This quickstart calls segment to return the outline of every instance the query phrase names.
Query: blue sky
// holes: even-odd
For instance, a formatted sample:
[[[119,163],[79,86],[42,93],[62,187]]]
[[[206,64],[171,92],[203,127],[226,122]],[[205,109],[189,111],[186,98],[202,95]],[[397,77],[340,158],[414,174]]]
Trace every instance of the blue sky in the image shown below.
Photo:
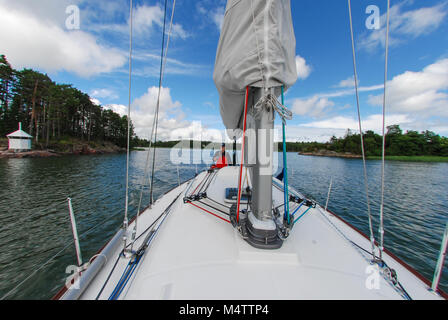
[[[15,68],[33,68],[49,74],[56,82],[69,83],[89,94],[105,107],[126,114],[128,100],[129,0],[0,0],[0,53],[4,53]],[[296,57],[299,79],[286,95],[287,106],[294,112],[294,119],[288,122],[287,135],[289,141],[327,141],[332,135],[343,136],[347,128],[357,130],[355,98],[353,88],[353,71],[347,0],[291,0],[293,21],[296,38]],[[410,130],[431,130],[448,137],[448,0],[392,0],[387,104],[387,124],[400,124],[402,128]],[[223,136],[223,127],[219,114],[219,97],[212,78],[215,57],[226,0],[177,0],[174,21],[173,36],[170,42],[161,102],[160,138],[167,139],[188,137],[218,140]],[[352,6],[361,94],[363,128],[379,132],[381,127],[382,95],[384,76],[384,41],[386,0],[353,0]],[[132,119],[139,136],[146,137],[150,132],[157,93],[163,13],[162,1],[146,0],[134,0],[134,46],[132,100]],[[366,27],[366,20],[371,14],[365,12],[368,5],[376,5],[380,10],[380,30],[371,30]],[[72,4],[79,8],[80,30],[69,30],[65,22],[70,15],[66,10]],[[173,2],[169,0],[168,14]]]

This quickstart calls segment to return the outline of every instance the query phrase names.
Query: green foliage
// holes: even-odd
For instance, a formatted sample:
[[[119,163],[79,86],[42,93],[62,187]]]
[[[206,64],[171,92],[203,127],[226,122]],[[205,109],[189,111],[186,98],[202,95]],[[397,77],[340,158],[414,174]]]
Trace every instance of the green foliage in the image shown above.
[[[34,137],[36,145],[42,140],[47,147],[51,140],[61,140],[68,143],[72,137],[87,142],[96,141],[107,141],[122,147],[127,146],[127,135],[128,125],[126,116],[122,117],[116,113],[93,103],[88,95],[70,85],[54,83],[47,75],[28,69],[19,71],[12,69],[5,56],[1,54],[0,59],[0,136],[4,137],[8,133],[17,130],[18,122],[22,122],[22,128]],[[134,142],[134,129],[131,123],[130,134]]]
[[[430,131],[425,131],[420,133],[416,131],[408,131],[404,134],[398,124],[387,127],[386,140],[386,155],[391,156],[431,156],[448,157],[448,138],[436,134]],[[310,153],[326,150],[342,153],[351,153],[357,155],[362,155],[360,134],[354,134],[348,129],[345,137],[341,138],[332,137],[328,143],[308,142],[287,143],[287,151]],[[366,131],[363,135],[366,156],[373,158],[382,156],[382,136],[377,134],[372,131]]]
[[[405,159],[397,156],[414,157],[415,161],[425,161],[425,159],[434,159],[434,161],[440,161],[440,157],[448,157],[448,138],[440,136],[430,131],[421,132],[409,131],[404,134],[398,125],[389,126],[386,136],[386,155],[392,159]],[[315,153],[323,150],[332,151],[343,154],[348,153],[358,155],[362,155],[360,135],[347,130],[346,135],[342,138],[332,137],[329,142],[324,143],[314,142],[286,142],[286,148],[288,152],[292,152]],[[366,156],[371,159],[376,159],[381,158],[382,152],[382,136],[370,130],[363,134]],[[166,148],[171,148],[179,144],[181,141],[157,141],[155,147]],[[149,142],[135,137],[134,145],[140,147],[149,147]],[[184,141],[182,146],[193,148],[199,145],[199,141]],[[206,141],[202,141],[201,148],[210,147],[210,142]],[[220,149],[221,143],[215,143],[211,148]],[[283,151],[283,145],[278,142],[278,151]]]

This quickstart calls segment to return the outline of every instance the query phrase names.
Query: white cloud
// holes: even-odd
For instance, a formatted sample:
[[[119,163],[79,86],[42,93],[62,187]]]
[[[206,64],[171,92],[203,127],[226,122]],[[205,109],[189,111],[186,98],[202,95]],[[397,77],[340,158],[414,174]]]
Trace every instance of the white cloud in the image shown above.
[[[209,66],[187,63],[171,58],[167,58],[166,66],[164,72],[166,74],[189,75],[202,75],[210,71],[208,71]],[[146,66],[138,69],[134,69],[133,74],[137,76],[150,77],[159,77],[160,71],[160,55],[156,54],[146,53],[136,53],[133,58],[136,60],[144,61]],[[123,72],[128,72],[127,70],[123,70]]]
[[[323,129],[338,129],[343,130],[350,129],[355,131],[359,131],[359,127],[358,120],[354,118],[345,116],[338,116],[324,120],[312,122],[301,125],[307,127]],[[362,125],[363,131],[371,130],[378,132],[382,131],[382,114],[373,114],[362,120]],[[408,115],[398,114],[391,114],[386,116],[386,125],[401,124],[407,124],[412,123],[415,119],[411,119]]]
[[[334,87],[341,88],[353,88],[355,87],[355,83],[354,76],[351,77],[344,80],[341,80],[338,85],[337,85]],[[359,85],[359,82],[358,83]]]
[[[90,98],[90,101],[95,105],[100,106],[101,104],[101,103],[98,99],[94,98]]]
[[[162,8],[158,5],[151,6],[145,5],[135,7],[133,15],[133,28],[138,36],[139,35],[146,34],[152,32],[155,25],[161,27],[163,26],[164,12]],[[189,35],[180,24],[173,23],[172,30],[172,37],[179,37],[182,39],[186,39]],[[167,17],[166,24],[167,32],[171,12],[167,12]]]
[[[211,24],[217,27],[217,31],[221,31],[224,19],[225,11],[225,1],[218,1],[214,0],[210,1],[206,0],[197,0],[196,3],[196,9],[205,19],[201,22],[205,25]]]
[[[224,17],[225,12],[225,8],[223,7],[219,7],[210,13],[213,21],[219,30],[223,29],[222,28]]]
[[[316,121],[298,125],[288,125],[286,135],[287,133],[287,141],[298,141],[309,142],[313,141],[320,142],[328,142],[332,136],[343,137],[348,129],[355,133],[359,133],[359,128],[357,119],[345,116],[337,116],[320,121]],[[365,118],[362,123],[364,132],[370,130],[381,133],[382,125],[382,115],[376,114]],[[397,115],[389,115],[386,119],[387,125],[398,124],[408,126],[412,126],[414,120],[405,115],[395,114]]]
[[[124,105],[116,104],[109,104],[102,107],[107,110],[111,110],[116,113],[120,115],[120,116],[124,116],[128,114],[128,107]]]
[[[106,89],[105,88],[101,89],[95,89],[90,92],[90,97],[101,98],[117,99],[119,98],[118,94],[114,91],[110,89]]]
[[[390,8],[390,22],[389,45],[392,46],[397,45],[409,39],[416,38],[422,35],[430,33],[438,28],[448,13],[447,7],[448,2],[444,1],[434,6],[407,11],[403,12],[403,7],[411,2],[404,1],[395,5]],[[387,16],[385,12],[380,19],[381,28],[378,30],[370,30],[362,35],[360,42],[360,48],[371,51],[379,47],[385,47],[386,20]]]
[[[63,70],[75,73],[83,77],[87,77],[112,71],[126,64],[126,57],[119,50],[100,45],[93,36],[82,31],[67,31],[49,20],[41,20],[37,16],[29,14],[25,11],[21,11],[0,5],[0,38],[1,50],[12,64],[16,68],[28,67],[40,69],[47,72],[54,72]]]
[[[387,109],[393,112],[409,113],[425,117],[433,116],[444,117],[448,117],[448,59],[442,59],[428,66],[419,72],[408,71],[395,77],[387,83]],[[383,95],[373,95],[369,97],[369,103],[373,105],[383,105]]]
[[[154,24],[161,25],[163,24],[163,18],[164,12],[163,14],[162,8],[157,5],[153,6],[142,5],[137,7],[134,11],[133,16],[133,27],[136,33],[142,33],[152,28]]]
[[[66,8],[70,5],[76,5],[80,4],[83,0],[41,0],[37,1],[33,0],[21,0],[17,1],[5,0],[0,0],[0,7],[6,9],[4,10],[21,12],[25,14],[32,15],[39,18],[43,23],[49,23],[54,24],[60,27],[63,27],[68,16],[66,13]]]
[[[341,137],[345,135],[346,129],[326,128],[319,128],[307,127],[299,125],[288,125],[286,132],[286,141],[291,142],[327,142],[331,139],[332,136]],[[277,131],[281,132],[281,127],[277,127]],[[281,135],[275,141],[279,142]]]
[[[129,9],[122,11],[123,4],[109,1],[106,2],[99,2],[103,4],[98,8],[92,9],[94,8],[89,7],[84,11],[91,20],[96,21],[96,23],[90,23],[88,27],[93,32],[108,32],[112,31],[116,33],[121,33],[124,37],[129,35],[130,22],[129,19]],[[139,39],[145,39],[153,33],[156,27],[160,28],[163,26],[164,12],[163,8],[157,4],[153,6],[143,4],[145,5],[137,5],[133,10],[133,37]],[[187,39],[190,35],[180,24],[173,23],[171,36],[175,38]],[[126,23],[117,24],[113,18],[110,23],[106,23],[103,19],[103,11],[106,11],[108,16],[114,17],[119,13],[125,17]],[[171,11],[167,9],[166,28],[166,33],[168,31],[170,20]],[[95,12],[101,12],[100,16]]]
[[[160,106],[158,126],[158,135],[157,140],[175,140],[188,139],[216,141],[219,142],[226,138],[225,132],[217,129],[207,127],[200,121],[191,121],[185,120],[185,114],[182,110],[182,104],[178,101],[174,101],[171,95],[170,88],[162,88],[160,96]],[[154,115],[157,105],[158,87],[150,87],[144,95],[134,100],[131,109],[131,119],[135,128],[136,133],[139,137],[149,139],[151,135],[151,132],[154,119]],[[127,111],[126,106],[114,106],[113,110],[116,112],[121,111]]]
[[[321,116],[329,108],[335,105],[330,99],[320,97],[316,95],[310,98],[304,99],[297,98],[292,100],[292,112],[297,115],[307,115],[315,117]]]
[[[306,60],[302,57],[298,55],[296,57],[296,66],[297,70],[298,78],[303,80],[307,78],[310,74],[311,72],[311,68],[308,64],[307,66]]]

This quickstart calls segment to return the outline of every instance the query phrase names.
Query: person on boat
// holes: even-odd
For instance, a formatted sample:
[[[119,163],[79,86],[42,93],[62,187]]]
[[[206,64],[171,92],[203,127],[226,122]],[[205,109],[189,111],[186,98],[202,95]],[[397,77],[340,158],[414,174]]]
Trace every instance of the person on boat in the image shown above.
[[[226,152],[225,147],[225,143],[223,143],[221,147],[221,150],[216,152],[213,158],[213,161],[216,163],[211,167],[214,168],[222,168],[228,166],[230,163],[231,165],[231,158],[228,152]]]

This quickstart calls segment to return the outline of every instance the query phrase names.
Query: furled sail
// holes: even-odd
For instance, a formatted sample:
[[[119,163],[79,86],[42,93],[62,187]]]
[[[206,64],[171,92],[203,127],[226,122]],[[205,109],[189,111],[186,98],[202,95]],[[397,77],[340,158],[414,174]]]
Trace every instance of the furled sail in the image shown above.
[[[295,60],[295,36],[292,22],[290,0],[228,0],[217,52],[213,78],[220,95],[220,111],[226,129],[242,129],[245,97],[245,90],[247,86],[266,88],[279,87],[284,85],[286,89],[293,85],[297,79],[297,72]]]

